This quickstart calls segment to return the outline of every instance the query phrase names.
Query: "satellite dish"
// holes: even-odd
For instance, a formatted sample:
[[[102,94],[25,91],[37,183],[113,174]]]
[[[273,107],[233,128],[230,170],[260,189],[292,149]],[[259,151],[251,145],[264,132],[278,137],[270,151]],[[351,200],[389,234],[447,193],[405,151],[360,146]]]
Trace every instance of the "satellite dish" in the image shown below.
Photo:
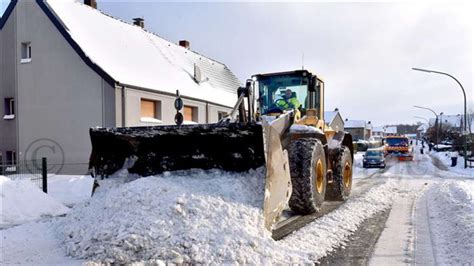
[[[194,64],[194,78],[195,82],[199,84],[202,80],[201,70],[200,69],[198,65],[196,64]]]

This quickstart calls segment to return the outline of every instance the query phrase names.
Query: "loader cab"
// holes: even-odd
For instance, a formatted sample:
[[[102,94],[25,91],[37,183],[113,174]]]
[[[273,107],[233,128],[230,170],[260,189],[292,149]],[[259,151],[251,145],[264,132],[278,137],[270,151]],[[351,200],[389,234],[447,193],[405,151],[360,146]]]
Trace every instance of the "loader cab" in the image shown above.
[[[314,75],[306,70],[298,70],[298,71],[264,74],[256,75],[252,77],[255,83],[255,88],[258,88],[258,102],[260,111],[262,115],[271,115],[283,113],[287,109],[297,109],[304,116],[308,109],[315,109],[319,117],[322,117],[323,107],[323,98],[324,83]]]

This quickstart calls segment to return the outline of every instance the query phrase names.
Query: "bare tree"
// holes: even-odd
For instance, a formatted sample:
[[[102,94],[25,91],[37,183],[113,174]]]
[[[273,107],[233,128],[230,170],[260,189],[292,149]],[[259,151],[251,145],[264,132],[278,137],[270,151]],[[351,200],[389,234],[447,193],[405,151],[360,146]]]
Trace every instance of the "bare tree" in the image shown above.
[[[467,125],[468,131],[471,135],[473,133],[472,130],[473,125],[474,121],[474,110],[472,107],[467,114]]]

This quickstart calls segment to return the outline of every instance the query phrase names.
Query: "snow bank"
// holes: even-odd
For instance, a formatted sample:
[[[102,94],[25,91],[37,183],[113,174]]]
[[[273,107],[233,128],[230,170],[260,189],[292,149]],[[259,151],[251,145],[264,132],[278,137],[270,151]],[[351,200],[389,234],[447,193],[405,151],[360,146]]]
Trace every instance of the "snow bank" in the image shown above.
[[[45,216],[55,216],[67,213],[69,209],[48,195],[44,193],[35,185],[28,180],[18,180],[14,181],[4,176],[0,176],[0,228],[23,223],[29,221],[38,219]]]
[[[195,263],[240,261],[245,262],[246,253],[252,253],[254,239],[270,239],[269,233],[264,230],[262,215],[264,184],[263,170],[254,171],[244,174],[235,173],[231,174],[216,170],[207,171],[193,170],[194,171],[166,173],[160,176],[141,178],[109,190],[105,193],[98,192],[90,201],[76,207],[74,211],[65,218],[60,229],[64,233],[67,253],[75,257],[84,258],[105,262],[125,263],[161,259],[178,263],[183,261]]]
[[[457,160],[457,164],[455,167],[451,167],[451,152],[434,152],[434,151],[429,154],[439,159],[448,169],[449,172],[452,173],[456,174],[456,175],[474,179],[474,168],[464,168],[464,158],[460,156],[456,153],[458,159]]]
[[[463,264],[467,265],[472,263],[474,251],[474,181],[444,181],[436,184],[430,187],[427,193],[430,226],[433,237],[437,264],[445,265],[450,264],[460,265]]]
[[[48,178],[48,195],[56,199],[65,205],[70,206],[90,199],[92,190],[93,183],[93,179],[89,176],[73,175],[56,175]]]
[[[362,221],[379,211],[389,207],[394,185],[390,182],[372,189],[362,196],[351,199],[337,210],[325,216],[279,242],[273,240],[269,232],[264,229],[262,208],[264,185],[263,170],[253,171],[246,173],[229,173],[216,170],[207,171],[194,170],[187,172],[175,172],[153,177],[141,178],[125,184],[111,188],[106,193],[100,192],[88,202],[76,205],[74,211],[63,219],[58,231],[64,236],[67,254],[78,258],[101,262],[120,263],[143,262],[205,263],[218,264],[240,263],[257,264],[280,263],[311,263],[325,255],[344,241],[353,232]]]

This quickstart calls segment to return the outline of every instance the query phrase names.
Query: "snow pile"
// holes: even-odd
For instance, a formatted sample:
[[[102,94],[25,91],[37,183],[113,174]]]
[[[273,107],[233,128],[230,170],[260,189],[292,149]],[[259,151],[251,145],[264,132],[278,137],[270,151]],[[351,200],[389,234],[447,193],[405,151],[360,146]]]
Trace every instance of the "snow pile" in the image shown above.
[[[437,264],[445,265],[448,264],[471,264],[474,252],[474,182],[470,181],[445,181],[434,185],[427,191],[428,201],[428,206],[431,230],[434,237],[434,245]]]
[[[56,175],[48,178],[48,195],[58,200],[67,206],[71,206],[73,205],[90,199],[92,190],[93,183],[93,179],[89,176],[73,175]]]
[[[464,168],[464,158],[461,156],[456,152],[452,153],[453,152],[431,152],[430,155],[435,157],[439,159],[447,168],[447,171],[463,177],[472,178],[474,178],[474,168]],[[451,156],[454,155],[457,157],[457,164],[455,167],[451,167]]]
[[[255,252],[255,239],[260,239],[259,243],[273,241],[264,229],[262,214],[264,183],[263,170],[253,171],[244,174],[236,173],[227,173],[216,170],[207,171],[193,170],[180,172],[166,173],[160,176],[141,178],[117,187],[109,189],[106,193],[99,191],[90,201],[76,207],[74,211],[64,220],[60,229],[65,234],[65,242],[68,255],[105,262],[126,263],[138,261],[152,261],[157,259],[171,261],[178,263],[185,262],[193,263],[238,261],[243,263],[247,254]]]
[[[55,216],[67,213],[69,209],[46,194],[44,193],[35,185],[28,180],[20,180],[14,181],[4,176],[0,176],[0,228],[6,227],[38,219],[47,216]]]
[[[59,227],[59,232],[64,235],[67,254],[79,258],[99,262],[120,263],[143,262],[203,263],[226,264],[232,263],[255,264],[282,263],[292,262],[299,263],[311,263],[322,257],[347,239],[366,218],[390,206],[395,184],[391,181],[372,189],[361,196],[353,198],[336,210],[315,221],[301,230],[278,242],[273,240],[269,232],[264,229],[262,210],[264,183],[263,170],[253,171],[246,173],[229,173],[216,170],[207,171],[194,170],[169,173],[159,176],[142,178],[100,192],[88,202],[76,206],[73,212],[64,219]]]
[[[315,133],[324,134],[322,130],[312,126],[303,125],[293,124],[290,128],[290,132],[295,133]]]

